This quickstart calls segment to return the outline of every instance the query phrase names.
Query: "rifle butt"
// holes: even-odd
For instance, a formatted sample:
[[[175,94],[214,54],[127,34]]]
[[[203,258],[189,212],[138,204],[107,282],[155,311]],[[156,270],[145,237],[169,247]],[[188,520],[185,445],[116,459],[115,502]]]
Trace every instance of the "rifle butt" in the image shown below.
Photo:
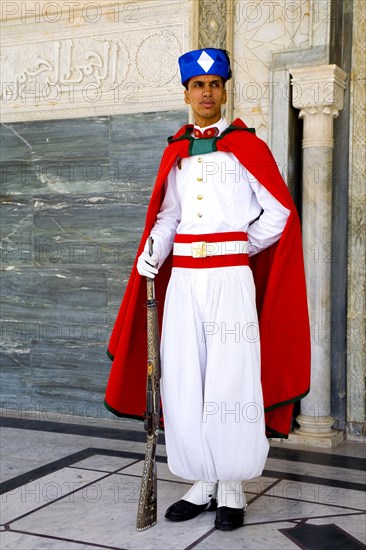
[[[155,460],[155,456],[158,434],[157,430],[152,435],[148,435],[147,442],[147,450],[144,463],[138,506],[136,528],[139,532],[145,530],[151,527],[157,523],[157,472]]]

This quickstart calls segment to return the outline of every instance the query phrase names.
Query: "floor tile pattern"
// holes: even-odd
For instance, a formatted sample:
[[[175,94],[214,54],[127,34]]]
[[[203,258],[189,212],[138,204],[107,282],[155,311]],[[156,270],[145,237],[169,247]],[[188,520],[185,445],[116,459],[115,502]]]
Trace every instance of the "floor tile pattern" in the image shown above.
[[[215,513],[204,513],[190,522],[172,523],[164,519],[165,509],[189,489],[189,483],[171,474],[167,466],[163,436],[158,447],[158,524],[142,533],[135,530],[136,512],[145,447],[145,436],[139,424],[127,423],[121,428],[35,421],[4,418],[2,422],[2,438],[1,451],[3,467],[1,507],[0,550],[75,550],[108,549],[113,550],[194,549],[240,549],[261,550],[284,549],[327,550],[353,550],[366,549],[365,516],[366,504],[365,491],[366,487],[364,449],[344,442],[338,452],[320,452],[273,443],[263,476],[243,483],[248,504],[244,527],[229,533],[218,531],[213,527]]]

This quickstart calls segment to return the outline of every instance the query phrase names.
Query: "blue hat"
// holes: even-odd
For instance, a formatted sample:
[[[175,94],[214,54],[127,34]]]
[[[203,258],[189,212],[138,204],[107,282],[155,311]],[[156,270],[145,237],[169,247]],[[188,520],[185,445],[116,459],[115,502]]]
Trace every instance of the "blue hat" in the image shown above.
[[[216,75],[222,77],[225,81],[232,77],[231,76],[230,61],[228,55],[224,50],[213,48],[205,48],[188,52],[178,58],[181,76],[181,82],[183,84],[193,77],[204,75]]]

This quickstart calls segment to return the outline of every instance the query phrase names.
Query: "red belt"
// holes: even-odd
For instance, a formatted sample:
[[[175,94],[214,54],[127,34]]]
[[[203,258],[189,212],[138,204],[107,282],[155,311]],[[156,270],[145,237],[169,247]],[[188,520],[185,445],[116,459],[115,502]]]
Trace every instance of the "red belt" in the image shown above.
[[[176,234],[174,243],[181,243],[190,244],[192,248],[192,255],[179,255],[173,251],[173,267],[192,268],[210,268],[234,266],[245,266],[249,265],[249,261],[248,254],[240,249],[233,253],[228,252],[220,253],[220,250],[213,250],[220,244],[229,243],[234,241],[241,245],[244,241],[248,241],[246,232],[226,232],[224,233],[196,234]],[[210,243],[216,243],[210,247]]]

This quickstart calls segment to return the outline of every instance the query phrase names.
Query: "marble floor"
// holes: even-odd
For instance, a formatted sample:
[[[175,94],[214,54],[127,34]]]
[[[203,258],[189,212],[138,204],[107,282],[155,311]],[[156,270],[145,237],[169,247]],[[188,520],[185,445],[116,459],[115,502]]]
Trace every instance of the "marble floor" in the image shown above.
[[[338,550],[366,549],[366,502],[365,445],[359,442],[345,441],[334,449],[319,449],[286,443],[273,442],[263,475],[244,484],[248,506],[243,527],[230,533],[215,530],[213,526],[215,514],[207,512],[188,522],[172,523],[163,518],[165,509],[186,492],[189,484],[168,471],[163,435],[158,447],[158,524],[142,533],[135,530],[137,501],[145,449],[145,434],[141,424],[131,421],[76,418],[42,418],[28,414],[8,414],[1,417],[1,475],[2,483],[0,545],[1,550],[20,550],[165,549],[251,549],[256,550],[275,549]]]

